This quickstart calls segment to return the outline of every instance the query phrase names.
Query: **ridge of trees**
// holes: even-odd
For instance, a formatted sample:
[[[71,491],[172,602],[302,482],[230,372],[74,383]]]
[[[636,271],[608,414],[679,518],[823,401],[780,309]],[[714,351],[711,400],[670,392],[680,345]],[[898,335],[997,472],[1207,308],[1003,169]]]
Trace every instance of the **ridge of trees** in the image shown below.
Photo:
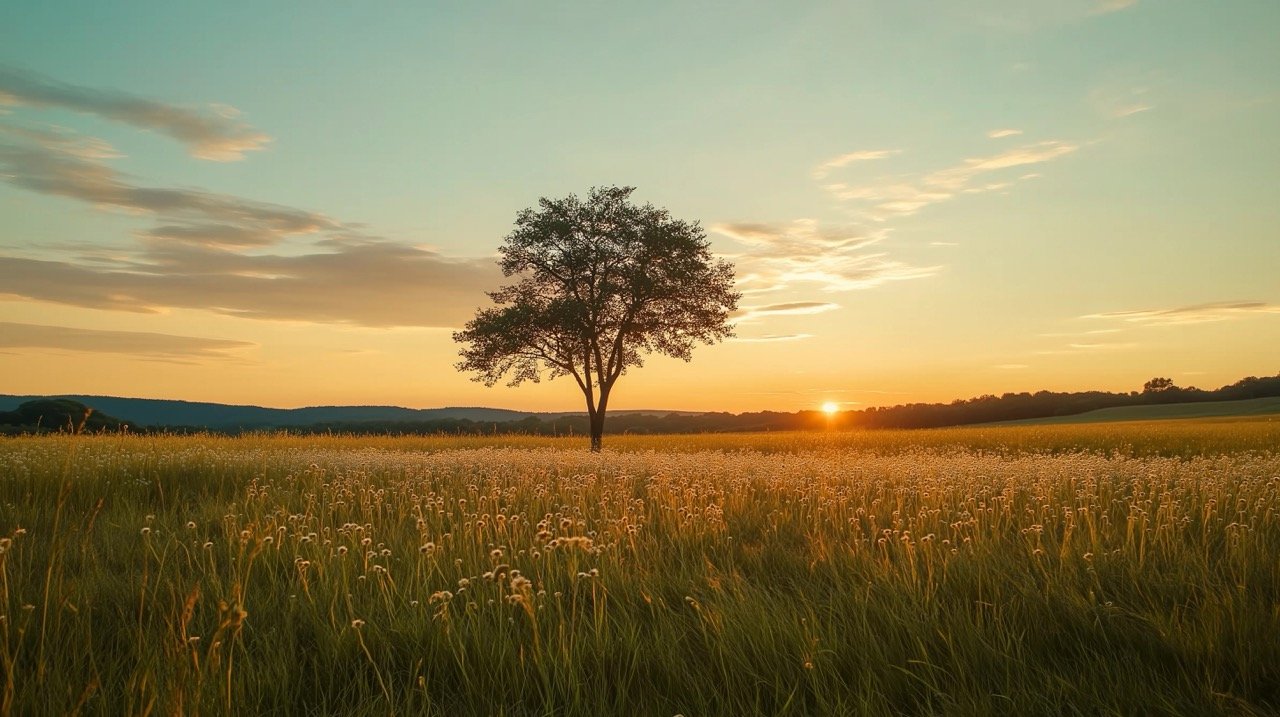
[[[871,428],[923,428],[1066,416],[1115,407],[1242,400],[1280,396],[1280,373],[1273,377],[1248,377],[1215,390],[1205,390],[1194,387],[1180,388],[1167,378],[1155,378],[1145,383],[1142,391],[1115,393],[1097,391],[1081,392],[1066,392],[1006,393],[1000,396],[986,395],[944,404],[907,404],[889,407],[865,409],[856,424]]]
[[[117,432],[131,429],[131,424],[98,411],[80,402],[68,399],[57,399],[47,398],[33,400],[22,403],[14,411],[0,411],[0,435],[56,432],[77,434],[84,433]]]
[[[1215,390],[1177,387],[1170,379],[1149,380],[1143,390],[1128,393],[1044,391],[987,395],[944,403],[916,403],[843,412],[834,419],[818,411],[781,412],[771,411],[739,413],[713,412],[701,414],[623,414],[611,418],[607,431],[614,434],[641,433],[737,432],[841,428],[930,428],[1073,415],[1104,408],[1145,405],[1240,400],[1280,396],[1280,373],[1273,377],[1249,377]],[[319,424],[292,429],[303,432],[380,433],[416,433],[586,435],[591,430],[586,415],[545,420],[533,417],[503,423],[452,419],[426,422],[375,422]]]
[[[1126,393],[1043,391],[986,395],[944,403],[915,403],[843,412],[834,418],[817,411],[725,413],[618,414],[609,420],[609,434],[776,431],[836,428],[931,428],[1074,415],[1104,408],[1243,400],[1280,396],[1280,374],[1269,377],[1248,377],[1215,390],[1176,386],[1169,378],[1156,378],[1144,384],[1143,390]],[[534,416],[510,421],[479,421],[464,419],[328,422],[282,428],[292,433],[411,434],[462,434],[591,435],[589,417],[584,414],[545,419]],[[42,399],[25,403],[13,412],[0,412],[0,433],[133,431],[181,433],[207,431],[204,426],[136,426],[100,413],[83,404],[65,399]],[[237,433],[265,430],[257,427],[250,429],[223,429],[216,432]]]

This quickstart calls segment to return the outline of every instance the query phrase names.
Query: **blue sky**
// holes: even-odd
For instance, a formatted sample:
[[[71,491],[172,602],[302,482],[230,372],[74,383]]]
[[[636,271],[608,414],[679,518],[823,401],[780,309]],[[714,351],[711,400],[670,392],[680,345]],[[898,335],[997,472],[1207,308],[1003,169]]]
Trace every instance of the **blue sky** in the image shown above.
[[[0,297],[0,367],[14,378],[7,392],[88,392],[296,405],[323,403],[481,404],[554,409],[576,405],[568,386],[487,390],[451,372],[456,350],[448,336],[497,280],[489,263],[518,210],[602,183],[636,185],[638,197],[702,222],[717,249],[736,261],[747,308],[735,342],[700,350],[691,365],[657,360],[622,383],[615,405],[697,409],[805,408],[827,399],[852,406],[1042,388],[1135,388],[1153,374],[1206,386],[1279,370],[1280,307],[1280,79],[1280,4],[1272,2],[985,0],[969,3],[667,3],[273,4],[251,3],[49,3],[0,10],[0,146],[10,148],[0,184],[0,281],[12,288]],[[182,206],[155,203],[155,190],[181,190]],[[75,187],[51,163],[76,161]]]

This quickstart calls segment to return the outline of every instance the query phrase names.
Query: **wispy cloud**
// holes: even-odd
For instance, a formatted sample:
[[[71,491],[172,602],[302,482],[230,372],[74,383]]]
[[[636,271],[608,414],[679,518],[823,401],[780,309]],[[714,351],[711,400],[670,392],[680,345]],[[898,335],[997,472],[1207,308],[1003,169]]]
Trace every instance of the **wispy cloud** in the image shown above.
[[[927,175],[924,179],[926,185],[955,190],[966,187],[978,176],[1001,170],[1047,162],[1072,153],[1079,149],[1078,145],[1061,141],[1046,141],[1013,149],[991,156],[966,159],[962,164]]]
[[[1139,346],[1137,342],[1072,342],[1061,348],[1035,351],[1035,355],[1045,356],[1060,355],[1072,355],[1130,350]]]
[[[892,177],[872,183],[853,186],[845,183],[832,183],[824,186],[834,197],[857,204],[863,216],[877,222],[913,214],[930,205],[950,200],[961,194],[973,194],[1006,189],[1027,176],[1008,177],[1006,170],[1049,162],[1073,153],[1081,147],[1077,143],[1051,140],[1010,149],[994,155],[969,158],[956,165],[913,177]],[[978,181],[988,175],[1004,177],[995,181]]]
[[[930,205],[948,200],[955,196],[955,192],[921,186],[916,183],[899,181],[856,186],[852,186],[842,183],[834,183],[826,186],[827,190],[838,199],[857,203],[861,208],[860,214],[869,220],[881,222],[891,218],[911,215]]]
[[[797,301],[750,307],[745,307],[739,310],[734,318],[737,323],[744,323],[753,321],[764,317],[806,315],[823,313],[840,308],[838,304],[828,302],[806,301]]]
[[[255,344],[241,341],[183,336],[158,333],[115,331],[8,322],[0,322],[0,348],[33,349],[47,349],[131,355],[168,359],[230,359],[229,352],[252,348]]]
[[[1032,356],[1066,356],[1130,350],[1139,346],[1137,342],[1123,340],[1124,329],[1113,327],[1078,331],[1059,331],[1041,332],[1035,336],[1044,339],[1052,339],[1055,346],[1027,352]],[[997,367],[1007,367],[1015,364]]]
[[[1099,114],[1112,119],[1122,119],[1155,109],[1159,87],[1168,82],[1160,72],[1123,72],[1108,79],[1089,93],[1088,99]]]
[[[137,214],[156,215],[165,220],[166,236],[199,244],[200,235],[237,232],[261,232],[262,236],[251,240],[243,236],[234,243],[241,245],[269,244],[285,235],[341,230],[340,224],[318,213],[216,193],[188,189],[149,187],[134,184],[103,161],[116,156],[110,146],[100,140],[79,136],[65,130],[23,128],[0,124],[0,180],[30,191],[54,195]]]
[[[786,225],[753,223],[717,224],[710,229],[745,245],[749,250],[733,258],[738,262],[740,288],[747,293],[774,291],[799,285],[815,286],[826,291],[843,291],[873,287],[887,282],[925,277],[937,272],[939,267],[917,267],[889,258],[884,251],[876,251],[873,246],[882,240],[884,233],[870,234],[849,227],[823,227],[813,220],[803,219]]]
[[[1117,118],[1121,118],[1148,111],[1154,108],[1152,105],[1140,103],[1133,103],[1118,107],[1113,110],[1113,116]]]
[[[864,150],[847,153],[830,159],[816,167],[812,174],[815,180],[824,179],[832,171],[853,163],[883,159],[899,154],[902,150],[891,149],[889,150]]]
[[[954,4],[954,8],[940,4],[940,11],[948,11],[961,19],[994,29],[1009,32],[1029,32],[1040,28],[1080,23],[1089,19],[1117,12],[1135,6],[1138,0],[969,0],[969,2]]]
[[[0,256],[0,275],[6,276],[0,295],[86,307],[154,314],[168,308],[190,308],[247,318],[347,324],[376,327],[459,327],[483,300],[482,290],[495,286],[502,278],[490,259],[452,259],[426,250],[378,240],[335,246],[332,251],[300,254],[240,254],[232,252],[183,249],[150,252],[131,263],[118,266],[90,266],[78,260],[40,260]]]
[[[1038,334],[1040,337],[1053,338],[1069,338],[1093,336],[1119,333],[1123,329],[1115,328],[1099,329],[1080,332],[1050,332]]]
[[[1142,327],[1169,327],[1237,320],[1260,316],[1280,316],[1280,305],[1261,301],[1221,301],[1159,309],[1124,310],[1081,315],[1077,319],[1110,321],[1112,325],[1101,328],[1078,331],[1060,331],[1039,333],[1038,337],[1066,341],[1056,347],[1030,352],[1039,356],[1073,355],[1123,351],[1141,346],[1140,341],[1126,340],[1136,338]]]
[[[1094,14],[1104,14],[1121,11],[1137,5],[1138,0],[1097,0],[1091,12]]]
[[[1142,325],[1159,326],[1171,326],[1226,321],[1260,315],[1280,315],[1280,305],[1257,301],[1229,301],[1208,303],[1165,309],[1132,310],[1100,313],[1086,315],[1081,318],[1115,320]]]
[[[786,342],[811,338],[814,334],[802,333],[793,333],[789,334],[768,334],[757,336],[734,337],[731,341],[742,343]]]
[[[1022,130],[1009,128],[1001,129],[992,130],[987,133],[987,138],[996,139],[1005,138],[1023,134]]]
[[[240,160],[245,152],[262,149],[271,138],[237,119],[237,110],[224,106],[214,106],[204,109],[187,108],[118,92],[85,87],[64,82],[12,66],[0,65],[0,105],[21,105],[39,107],[55,107],[98,116],[167,135],[185,144],[190,154],[199,158],[218,161]]]
[[[802,219],[787,225],[752,223],[716,224],[712,230],[752,247],[752,257],[791,258],[798,256],[823,255],[859,250],[876,243],[881,237],[866,234],[859,230],[846,227],[822,227],[814,220]]]
[[[107,162],[116,155],[106,143],[62,130],[16,127],[0,123],[0,181],[31,191],[153,219],[155,224],[137,231],[138,245],[106,254],[91,246],[58,254],[9,251],[0,254],[0,295],[93,308],[154,313],[171,307],[202,309],[234,316],[374,326],[456,327],[483,301],[483,291],[501,281],[492,259],[451,257],[375,237],[318,212],[194,189],[144,186],[113,169]]]
[[[749,222],[723,223],[712,225],[710,230],[733,240],[746,248],[740,253],[730,255],[738,269],[737,288],[747,296],[786,290],[817,289],[828,293],[871,288],[888,282],[928,277],[941,269],[937,266],[917,267],[889,257],[886,251],[876,246],[889,234],[885,229],[870,233],[858,227],[825,225],[811,219],[799,219],[786,224]],[[745,308],[737,318],[739,324],[772,316],[817,313],[838,308],[836,304],[816,300]],[[820,180],[830,172],[856,162],[886,159],[900,150],[865,150],[836,156],[814,169],[813,177]],[[788,333],[743,338],[742,341],[785,341],[809,338],[810,334]]]

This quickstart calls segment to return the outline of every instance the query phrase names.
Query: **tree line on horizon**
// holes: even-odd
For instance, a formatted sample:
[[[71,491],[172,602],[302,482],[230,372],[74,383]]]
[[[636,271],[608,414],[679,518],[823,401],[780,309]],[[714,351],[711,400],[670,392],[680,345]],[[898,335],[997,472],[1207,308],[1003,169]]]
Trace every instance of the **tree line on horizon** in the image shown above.
[[[537,207],[521,211],[499,249],[499,266],[511,283],[487,293],[493,305],[481,308],[452,338],[460,345],[458,370],[491,387],[502,379],[511,385],[570,376],[583,395],[587,414],[544,419],[536,416],[499,422],[453,418],[418,420],[364,420],[277,426],[260,424],[235,428],[173,425],[138,427],[67,398],[31,400],[8,412],[0,412],[0,434],[142,431],[239,433],[281,429],[296,433],[411,434],[434,433],[456,434],[505,433],[588,436],[591,450],[601,451],[603,434],[836,429],[927,428],[1073,415],[1099,409],[1140,405],[1220,401],[1280,396],[1280,377],[1250,377],[1213,391],[1177,387],[1170,378],[1153,378],[1139,392],[1046,392],[987,395],[946,403],[917,403],[842,412],[831,416],[817,411],[648,415],[624,414],[605,419],[615,382],[653,353],[690,361],[696,345],[715,343],[734,334],[732,319],[739,311],[733,264],[714,255],[700,224],[673,218],[667,210],[631,201],[633,186],[594,187],[586,197],[541,198]]]
[[[25,402],[12,411],[0,411],[0,434],[61,433],[79,434],[108,432],[113,433],[130,430],[131,424],[98,411],[78,401],[58,398],[43,398]]]
[[[1142,390],[1123,393],[1097,391],[1075,392],[1053,392],[1045,390],[1035,392],[1007,393],[997,396],[989,394],[967,399],[958,399],[949,403],[916,403],[885,407],[872,407],[859,412],[858,426],[869,428],[925,428],[1068,416],[1101,409],[1134,406],[1242,400],[1280,396],[1280,373],[1272,377],[1248,377],[1215,390],[1206,390],[1193,387],[1177,387],[1170,378],[1157,377],[1146,382]]]
[[[1273,377],[1249,377],[1215,390],[1177,386],[1167,378],[1152,379],[1139,391],[1117,393],[1098,391],[1076,392],[1043,391],[986,395],[944,403],[915,403],[842,412],[833,417],[816,410],[790,412],[767,411],[738,413],[714,412],[699,414],[624,414],[612,416],[604,432],[611,434],[640,434],[848,429],[899,429],[932,428],[1073,415],[1103,408],[1255,399],[1280,396],[1280,373]],[[590,429],[586,416],[566,416],[548,420],[532,417],[508,422],[482,422],[452,419],[419,423],[411,422],[333,423],[297,428],[302,432],[369,433],[416,433],[586,435]]]
[[[1073,392],[1043,391],[986,395],[944,403],[915,403],[843,412],[833,417],[818,411],[724,413],[619,414],[611,418],[605,430],[609,435],[847,429],[899,429],[932,428],[1074,415],[1105,408],[1257,399],[1280,396],[1280,374],[1269,377],[1248,377],[1215,390],[1176,386],[1169,378],[1153,378],[1138,391],[1116,393],[1099,391]],[[329,422],[283,427],[210,428],[201,426],[140,426],[98,412],[80,402],[64,399],[40,399],[24,403],[14,411],[0,413],[0,434],[129,432],[148,433],[181,433],[210,432],[236,434],[279,429],[300,434],[340,433],[361,435],[494,434],[589,436],[592,428],[589,415],[571,415],[548,419],[532,416],[517,420],[495,422],[464,419],[441,419],[421,421],[373,421]]]

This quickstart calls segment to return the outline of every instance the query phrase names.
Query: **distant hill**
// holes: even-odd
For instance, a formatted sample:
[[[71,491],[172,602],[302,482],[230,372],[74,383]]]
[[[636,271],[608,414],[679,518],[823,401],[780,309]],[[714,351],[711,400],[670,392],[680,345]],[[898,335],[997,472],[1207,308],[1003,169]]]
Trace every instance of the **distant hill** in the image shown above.
[[[536,414],[501,409],[462,407],[415,409],[390,406],[329,406],[283,409],[256,406],[102,396],[64,395],[49,398],[69,399],[137,425],[150,426],[186,426],[216,429],[239,429],[300,426],[321,423],[351,423],[371,421],[388,421],[405,422],[456,419],[505,422],[523,419]],[[47,397],[0,395],[0,411],[11,411],[21,404],[34,399]]]
[[[117,432],[129,428],[127,423],[79,402],[68,399],[55,399],[39,398],[21,403],[11,410],[0,410],[0,435],[12,435],[49,432],[82,433]]]
[[[479,407],[451,407],[424,409],[414,409],[392,406],[323,406],[287,409],[186,401],[79,395],[36,396],[0,395],[0,411],[12,411],[25,402],[43,398],[65,399],[78,402],[137,426],[176,426],[206,428],[217,430],[238,430],[262,428],[287,428],[328,424],[346,425],[372,422],[406,424],[452,420],[482,423],[502,423],[523,420],[532,417],[547,419],[580,415],[576,412],[538,413]],[[639,411],[616,411],[610,415],[644,414],[663,415],[682,412],[643,410]]]
[[[1135,420],[1166,417],[1198,417],[1273,414],[1280,397],[1280,376],[1250,376],[1213,390],[1176,386],[1171,379],[1158,377],[1144,383],[1142,390],[1119,393],[1097,391],[990,394],[948,403],[919,403],[869,408],[827,416],[815,411],[741,413],[635,410],[609,412],[607,433],[685,433],[731,431],[824,430],[835,428],[895,429],[1019,422],[1048,423]],[[513,433],[559,435],[582,433],[586,424],[585,412],[537,413],[478,407],[415,409],[391,406],[327,406],[287,409],[181,401],[94,396],[0,396],[0,413],[34,399],[69,399],[129,423],[138,430],[157,428],[172,430],[205,429],[226,433],[279,428],[298,432],[375,434],[434,433]]]
[[[1275,415],[1280,419],[1280,396],[1247,400],[1116,407],[1096,410],[1073,415],[1001,422],[987,425],[1044,425],[1172,419],[1230,417],[1250,417]]]

